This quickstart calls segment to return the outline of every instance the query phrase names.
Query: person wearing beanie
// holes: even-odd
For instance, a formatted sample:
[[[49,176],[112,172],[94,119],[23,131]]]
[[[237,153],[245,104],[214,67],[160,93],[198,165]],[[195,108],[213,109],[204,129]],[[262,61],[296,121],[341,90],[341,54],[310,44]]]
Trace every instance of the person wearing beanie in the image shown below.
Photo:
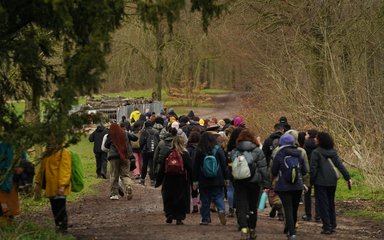
[[[202,117],[199,121],[199,124],[202,126],[206,125],[205,124],[204,118],[203,120]]]
[[[169,123],[171,123],[176,122],[176,118],[174,117],[170,117],[169,119]]]
[[[238,126],[245,127],[245,124],[242,118],[238,117],[235,117],[233,120],[235,128],[236,127],[240,127]]]
[[[296,239],[296,230],[295,228],[297,220],[297,213],[302,192],[304,187],[303,182],[303,177],[307,174],[308,170],[302,156],[302,152],[295,146],[295,138],[290,134],[285,133],[280,137],[279,142],[280,146],[278,151],[272,162],[271,173],[273,178],[277,178],[274,190],[280,197],[285,213],[285,226],[284,231],[287,235],[289,240]]]
[[[177,131],[177,135],[182,137],[184,139],[185,143],[186,144],[187,144],[188,138],[184,132],[179,126],[180,126],[179,122],[176,121],[171,124],[171,128],[175,128]]]

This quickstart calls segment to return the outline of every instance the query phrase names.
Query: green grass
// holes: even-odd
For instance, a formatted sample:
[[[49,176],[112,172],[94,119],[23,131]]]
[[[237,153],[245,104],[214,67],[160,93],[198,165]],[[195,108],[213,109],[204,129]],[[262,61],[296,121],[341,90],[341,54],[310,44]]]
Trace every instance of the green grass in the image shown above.
[[[28,240],[74,240],[75,238],[69,235],[64,235],[56,233],[54,229],[47,226],[44,226],[31,223],[22,223],[17,225],[16,224],[12,225],[5,226],[1,226],[0,231],[0,239],[9,240],[13,239]]]
[[[369,187],[364,184],[364,178],[363,174],[359,171],[355,169],[349,169],[349,172],[353,181],[352,190],[349,190],[346,181],[342,178],[340,178],[337,187],[336,196],[336,200],[340,202],[342,207],[345,207],[345,209],[341,209],[343,213],[351,216],[358,217],[362,217],[379,220],[384,220],[384,193],[383,189],[376,189]],[[346,205],[342,204],[342,202],[351,202]]]

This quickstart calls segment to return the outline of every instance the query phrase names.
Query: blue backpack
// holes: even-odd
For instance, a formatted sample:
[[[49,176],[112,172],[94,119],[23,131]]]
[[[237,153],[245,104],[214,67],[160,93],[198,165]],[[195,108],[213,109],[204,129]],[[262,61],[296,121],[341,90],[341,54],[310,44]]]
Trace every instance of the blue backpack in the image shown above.
[[[290,156],[285,156],[283,162],[284,165],[283,165],[281,173],[282,178],[287,182],[291,184],[295,184],[298,180],[301,173],[300,171],[301,167],[300,165],[299,158],[294,156],[292,156],[288,155]]]
[[[204,157],[203,162],[202,171],[205,177],[208,178],[212,178],[216,177],[219,169],[219,164],[215,156],[219,148],[219,145],[215,145],[212,150],[211,154],[208,154]]]

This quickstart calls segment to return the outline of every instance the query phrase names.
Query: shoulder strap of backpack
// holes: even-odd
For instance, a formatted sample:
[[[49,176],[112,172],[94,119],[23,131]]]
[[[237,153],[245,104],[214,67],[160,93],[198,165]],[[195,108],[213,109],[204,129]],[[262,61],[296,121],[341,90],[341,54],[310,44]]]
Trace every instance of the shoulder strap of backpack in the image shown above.
[[[212,150],[212,154],[214,157],[219,149],[219,145],[216,144],[216,146],[215,144]]]

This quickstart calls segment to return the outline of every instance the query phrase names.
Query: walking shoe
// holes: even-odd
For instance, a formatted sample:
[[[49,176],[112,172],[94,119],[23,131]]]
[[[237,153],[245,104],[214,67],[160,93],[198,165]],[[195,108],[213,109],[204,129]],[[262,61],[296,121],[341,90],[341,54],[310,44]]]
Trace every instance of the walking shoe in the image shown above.
[[[256,229],[249,229],[249,240],[255,240],[256,238]]]
[[[119,200],[119,196],[117,195],[112,195],[110,198],[110,200]]]
[[[176,220],[176,225],[183,225],[184,223],[183,224],[182,220]]]
[[[311,221],[311,216],[309,215],[303,215],[302,218],[304,221]]]
[[[296,240],[296,235],[290,235],[292,236],[288,236],[288,240]]]
[[[284,221],[284,215],[282,214],[278,214],[278,220],[280,221]]]
[[[315,221],[317,222],[321,222],[321,217],[319,216],[315,216]]]
[[[124,197],[125,193],[124,195],[124,191],[122,187],[119,187],[118,191],[120,196],[123,197]]]
[[[224,225],[226,225],[226,217],[224,212],[218,212],[219,219],[221,224]]]
[[[156,185],[156,181],[155,180],[151,180],[151,186],[154,187]]]
[[[140,178],[139,182],[141,185],[145,185],[145,180]]]
[[[133,197],[132,188],[131,187],[127,187],[127,200],[131,200]]]
[[[321,234],[329,235],[333,233],[332,232],[331,230],[324,230],[320,232],[322,233]]]
[[[194,206],[193,207],[192,213],[198,213],[198,206],[196,205]]]
[[[209,225],[209,222],[203,221],[202,222],[201,220],[200,225]]]
[[[173,220],[172,217],[169,217],[166,219],[166,223],[171,224]]]
[[[241,231],[241,236],[240,240],[249,240],[248,235],[248,229],[246,228],[242,228]]]

